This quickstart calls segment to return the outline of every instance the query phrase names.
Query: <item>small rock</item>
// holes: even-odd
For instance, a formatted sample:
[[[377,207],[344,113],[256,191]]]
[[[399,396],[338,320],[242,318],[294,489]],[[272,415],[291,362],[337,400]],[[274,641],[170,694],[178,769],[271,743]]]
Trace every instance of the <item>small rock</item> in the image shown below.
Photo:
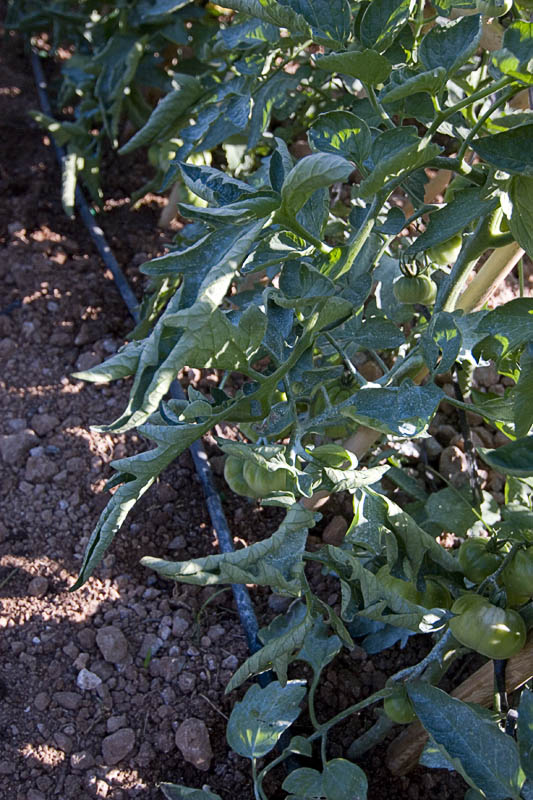
[[[336,515],[330,521],[322,533],[322,539],[324,543],[337,546],[341,544],[348,528],[346,520],[341,515]]]
[[[85,668],[82,668],[78,674],[77,679],[77,683],[78,687],[84,691],[90,690],[94,689],[102,683],[102,680],[99,676]]]
[[[182,616],[176,614],[173,619],[172,632],[175,637],[179,637],[183,636],[191,624]]]
[[[78,632],[77,637],[78,641],[80,645],[84,651],[89,651],[93,649],[95,642],[96,635],[92,628],[83,628]]]
[[[16,220],[8,224],[7,229],[8,229],[8,233],[12,236],[19,232],[23,234],[27,231],[23,223],[17,220]]]
[[[54,734],[53,739],[58,748],[66,753],[70,753],[73,748],[73,743],[71,737],[63,732],[59,731]]]
[[[216,624],[208,628],[207,635],[212,642],[216,642],[226,634],[225,628],[221,624]]]
[[[44,794],[38,790],[33,788],[30,788],[27,793],[26,796],[26,800],[46,800],[46,798]]]
[[[135,742],[135,736],[134,731],[130,728],[122,728],[105,737],[102,742],[102,752],[104,763],[109,766],[113,766],[125,758],[133,749]]]
[[[0,761],[0,775],[7,775],[12,774],[15,770],[15,764],[11,761]]]
[[[467,460],[465,454],[457,447],[452,445],[445,448],[442,452],[439,461],[439,470],[444,477],[451,482],[454,486],[458,487],[468,482],[467,465]]]
[[[444,424],[439,426],[436,432],[436,437],[442,445],[447,446],[455,436],[457,432],[455,428],[448,424]]]
[[[213,754],[208,731],[204,722],[196,718],[188,718],[179,727],[175,735],[175,742],[185,760],[191,763],[198,769],[204,771],[208,771]]]
[[[436,438],[431,436],[423,440],[425,448],[428,458],[435,459],[439,457],[443,449],[442,445],[438,442]]]
[[[183,693],[187,694],[191,693],[194,689],[196,684],[196,677],[192,672],[184,671],[179,674],[178,680],[178,684],[180,689]]]
[[[169,550],[179,550],[184,548],[186,543],[186,538],[182,535],[178,535],[169,542],[168,547]]]
[[[39,692],[34,699],[34,705],[37,710],[42,711],[46,710],[50,702],[50,696],[45,692]]]
[[[159,637],[152,633],[149,633],[144,636],[139,652],[140,657],[144,659],[145,658],[150,655],[151,656],[155,655],[160,649],[163,645],[163,640]]]
[[[39,440],[34,432],[30,429],[26,429],[16,433],[0,436],[0,453],[5,463],[15,467],[22,466],[25,456],[33,446],[37,445]]]
[[[45,595],[49,587],[49,583],[48,579],[43,576],[37,576],[31,580],[28,586],[28,594],[33,597],[39,598]]]
[[[117,664],[125,661],[128,655],[128,646],[127,641],[122,631],[114,626],[108,626],[98,630],[96,637],[96,643],[104,658],[108,662]]]
[[[0,542],[2,542],[6,540],[8,536],[8,530],[4,523],[0,521]]]
[[[499,381],[499,375],[494,365],[490,364],[491,365],[476,368],[474,372],[474,380],[479,386],[488,388]]]
[[[86,770],[90,768],[94,765],[94,758],[89,751],[84,750],[76,753],[73,753],[70,758],[70,764],[73,769],[80,770]]]
[[[53,694],[53,699],[62,707],[68,710],[76,710],[80,707],[82,700],[82,696],[75,692],[63,691],[61,692],[57,692]]]
[[[48,481],[57,474],[58,468],[54,462],[43,454],[42,456],[30,456],[26,462],[25,479],[31,483],[42,483]]]
[[[95,366],[101,362],[101,358],[96,353],[90,352],[85,352],[80,355],[77,360],[75,365],[77,371],[82,372],[90,369]]]
[[[235,655],[231,654],[223,660],[221,664],[222,668],[234,671],[237,669],[239,662],[238,658]]]
[[[109,717],[106,723],[106,728],[108,733],[113,733],[122,728],[126,727],[127,721],[126,715],[120,715],[118,716],[113,716]]]
[[[59,426],[60,421],[55,415],[44,413],[34,415],[31,420],[32,429],[40,436],[44,436],[52,431]]]
[[[137,754],[135,758],[135,762],[142,767],[147,767],[154,759],[156,754],[149,742],[145,741],[141,745]]]

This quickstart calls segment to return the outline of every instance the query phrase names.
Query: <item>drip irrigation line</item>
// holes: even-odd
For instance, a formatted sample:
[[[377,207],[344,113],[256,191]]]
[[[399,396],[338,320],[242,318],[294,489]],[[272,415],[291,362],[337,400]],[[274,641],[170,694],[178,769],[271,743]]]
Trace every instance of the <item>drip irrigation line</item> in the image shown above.
[[[209,515],[219,543],[220,553],[232,553],[234,549],[231,533],[225,517],[220,498],[213,481],[212,470],[205,450],[201,442],[197,441],[189,447],[196,471],[201,482]],[[77,186],[75,198],[80,215],[105,265],[111,271],[117,288],[135,322],[139,321],[138,302],[126,278],[105,238],[103,230],[96,224],[90,208],[80,187]],[[237,584],[231,584],[232,589],[241,624],[246,636],[251,655],[262,648],[258,638],[258,623],[247,587]],[[47,84],[39,58],[32,48],[31,53],[31,61],[42,111],[49,116],[53,115],[47,92]],[[174,380],[170,388],[170,394],[175,399],[184,399],[183,389],[178,381]],[[65,155],[64,149],[57,145],[52,135],[52,140],[58,161],[62,166]],[[258,676],[259,685],[266,686],[272,679],[272,672],[267,672]]]

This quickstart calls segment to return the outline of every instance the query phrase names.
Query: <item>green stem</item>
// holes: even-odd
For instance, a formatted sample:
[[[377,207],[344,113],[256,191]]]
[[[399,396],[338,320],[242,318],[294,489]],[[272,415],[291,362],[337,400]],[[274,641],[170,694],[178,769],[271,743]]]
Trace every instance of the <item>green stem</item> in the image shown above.
[[[352,742],[347,751],[347,755],[348,759],[355,761],[373,747],[381,742],[386,737],[395,723],[382,712],[372,727]]]
[[[268,800],[262,789],[261,783],[258,781],[257,764],[257,759],[253,757],[252,762],[252,773],[254,789],[254,796],[255,800]]]
[[[503,105],[516,93],[520,90],[520,87],[512,86],[508,91],[503,93],[501,97],[496,99],[489,107],[485,113],[481,115],[463,142],[458,152],[457,157],[459,161],[463,160],[466,151],[472,140],[477,133],[494,112],[498,108]]]
[[[485,588],[490,584],[499,589],[497,580],[509,562],[513,559],[515,554],[520,547],[520,544],[515,542],[508,553],[504,557],[497,569],[483,580],[479,585],[477,589],[477,594],[482,594]]]
[[[421,660],[417,665],[403,669],[396,673],[390,680],[398,682],[401,681],[411,680],[422,674],[429,666],[433,662],[440,659],[451,642],[453,638],[450,630],[448,629],[434,646],[424,659]]]
[[[382,192],[378,192],[373,199],[367,216],[351,243],[347,245],[347,250],[345,259],[339,263],[336,274],[329,275],[334,280],[350,270],[357,256],[360,252],[368,239],[376,223],[379,214],[383,205],[387,198],[388,193]]]
[[[359,373],[344,350],[334,339],[329,332],[324,332],[324,336],[341,357],[347,369],[350,373],[359,387],[364,386],[367,382]]]
[[[295,233],[306,241],[315,246],[318,251],[327,256],[331,252],[332,248],[324,243],[308,231],[292,216],[284,216],[279,221],[280,224],[288,227]]]
[[[363,83],[366,92],[370,103],[373,109],[380,118],[385,126],[390,129],[392,129],[396,127],[378,99],[373,87],[367,84]]]

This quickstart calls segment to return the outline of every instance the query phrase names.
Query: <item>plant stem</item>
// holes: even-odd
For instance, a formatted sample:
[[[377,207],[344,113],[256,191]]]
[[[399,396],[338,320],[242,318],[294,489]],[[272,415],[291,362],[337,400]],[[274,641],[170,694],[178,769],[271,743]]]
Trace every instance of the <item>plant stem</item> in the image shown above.
[[[363,247],[370,235],[374,227],[382,207],[389,193],[382,192],[378,192],[373,199],[368,213],[361,227],[358,231],[354,239],[348,246],[347,252],[345,260],[341,262],[339,271],[330,277],[335,279],[348,272],[351,268],[357,256]]]
[[[518,87],[512,86],[491,104],[485,113],[481,115],[470,131],[468,135],[464,140],[457,154],[458,160],[462,161],[466,151],[470,143],[474,137],[494,112],[498,108],[502,105],[521,89]]]
[[[384,714],[380,714],[377,720],[372,727],[352,742],[347,751],[347,757],[351,760],[355,761],[370,749],[381,742],[388,734],[395,723]]]
[[[497,569],[483,580],[479,585],[477,589],[477,594],[482,594],[485,588],[490,584],[497,587],[497,579],[501,574],[509,562],[513,559],[515,554],[520,547],[520,545],[515,542],[512,546],[509,552],[505,555]]]
[[[383,123],[387,128],[392,129],[396,127],[378,99],[373,87],[367,84],[363,84],[370,103],[373,109],[379,116]]]
[[[341,357],[347,369],[350,373],[359,387],[364,386],[367,382],[359,373],[344,350],[334,339],[329,332],[324,332],[324,336]]]
[[[522,258],[524,251],[516,241],[501,248],[495,249],[479,270],[457,301],[455,305],[455,309],[461,309],[466,312],[478,309],[486,302],[502,280],[511,272],[514,267]]]
[[[440,659],[446,649],[450,644],[453,637],[449,628],[442,636],[429,653],[417,665],[403,669],[392,676],[391,681],[400,681],[411,680],[421,675],[430,664],[435,661]]]

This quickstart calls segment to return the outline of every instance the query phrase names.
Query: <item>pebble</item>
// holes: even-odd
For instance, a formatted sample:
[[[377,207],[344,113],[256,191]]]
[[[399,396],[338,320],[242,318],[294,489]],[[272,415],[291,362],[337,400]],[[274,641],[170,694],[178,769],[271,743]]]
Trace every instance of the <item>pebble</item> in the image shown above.
[[[184,548],[186,543],[185,537],[182,535],[178,535],[172,539],[168,545],[168,550],[179,550]]]
[[[40,436],[44,436],[52,431],[59,426],[60,420],[54,415],[46,413],[34,415],[31,419],[31,425],[33,430]]]
[[[62,691],[53,693],[53,699],[62,707],[68,710],[76,710],[80,707],[82,700],[82,696],[75,692]]]
[[[435,459],[439,457],[443,449],[442,445],[439,442],[435,437],[431,436],[423,440],[427,455],[431,459]]]
[[[91,352],[85,352],[80,355],[77,360],[75,366],[76,366],[76,370],[82,372],[90,369],[95,366],[101,362],[101,358],[95,353]]]
[[[78,674],[76,682],[79,688],[85,691],[94,689],[102,683],[102,679],[97,675],[86,668],[82,668]]]
[[[479,386],[487,388],[498,382],[499,376],[495,366],[491,364],[491,365],[476,368],[474,372],[474,380]]]
[[[190,622],[182,616],[177,613],[174,617],[172,625],[172,634],[176,637],[180,637],[184,635],[184,634],[190,626]]]
[[[128,643],[122,631],[114,626],[108,626],[99,629],[96,635],[96,643],[105,660],[108,662],[117,664],[125,661],[128,655]]]
[[[57,474],[58,468],[54,462],[43,454],[42,456],[30,456],[26,462],[25,475],[25,479],[31,483],[40,483],[49,481]]]
[[[456,487],[463,485],[468,482],[467,465],[467,460],[465,454],[457,447],[453,445],[445,448],[441,454],[439,461],[439,470],[443,476],[451,482]]]
[[[0,775],[7,775],[12,774],[15,770],[15,764],[10,761],[0,761]]]
[[[183,757],[187,761],[191,763],[198,769],[204,771],[208,771],[213,754],[208,731],[204,722],[196,718],[187,718],[178,728],[175,735],[175,742]]]
[[[48,579],[43,576],[37,576],[32,579],[28,585],[28,594],[33,597],[39,598],[44,596],[48,590],[49,584]]]
[[[159,637],[152,633],[147,633],[143,638],[139,653],[140,657],[144,659],[150,655],[153,656],[160,650],[163,645],[163,640]]]
[[[191,693],[194,689],[196,684],[196,674],[186,671],[180,673],[178,680],[178,684],[180,689],[183,693],[187,694]]]
[[[14,467],[22,466],[26,455],[32,447],[37,445],[39,440],[34,432],[30,428],[25,430],[11,434],[0,436],[0,453],[4,462]]]
[[[231,654],[223,660],[221,664],[222,668],[227,669],[233,671],[237,669],[239,663],[239,659],[235,655]]]
[[[289,606],[293,599],[292,597],[288,597],[274,593],[274,594],[269,595],[267,603],[269,608],[274,612],[280,614],[286,612]]]
[[[338,546],[343,542],[348,526],[346,520],[341,515],[335,515],[330,521],[325,528],[322,534],[322,539],[324,543],[332,545]]]
[[[92,767],[95,763],[94,758],[89,751],[84,750],[79,752],[72,754],[70,758],[70,764],[73,769],[80,770],[86,770]]]
[[[35,708],[39,711],[44,711],[48,706],[50,702],[50,696],[45,692],[39,692],[34,699],[34,704]]]
[[[106,728],[108,733],[113,733],[122,728],[126,728],[127,720],[126,715],[119,715],[117,716],[112,716],[108,718],[106,724]]]
[[[30,788],[26,795],[26,800],[46,800],[46,798],[44,794],[38,790],[33,788]]]
[[[70,753],[73,748],[73,743],[71,737],[63,732],[59,731],[54,734],[53,739],[58,748],[66,753]]]
[[[122,760],[132,751],[135,744],[135,736],[134,731],[130,728],[122,728],[105,737],[102,742],[102,754],[105,765],[113,766]]]

